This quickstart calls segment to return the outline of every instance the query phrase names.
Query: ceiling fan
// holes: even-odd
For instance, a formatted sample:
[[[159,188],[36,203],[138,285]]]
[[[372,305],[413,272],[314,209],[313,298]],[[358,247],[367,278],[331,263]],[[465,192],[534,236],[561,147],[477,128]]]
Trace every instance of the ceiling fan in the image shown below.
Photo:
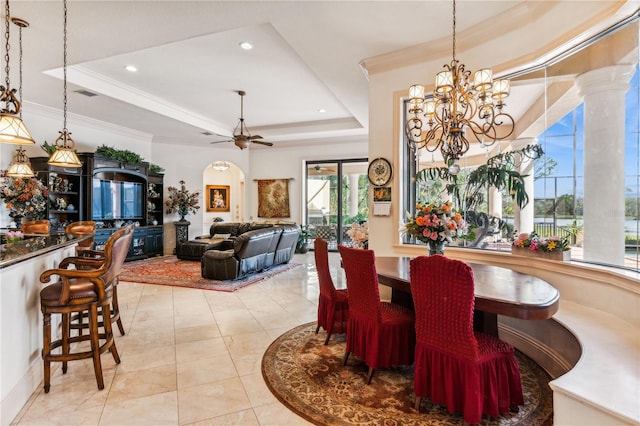
[[[247,92],[241,90],[236,92],[239,94],[241,101],[241,115],[238,123],[233,133],[233,139],[220,141],[210,142],[213,144],[227,142],[234,142],[234,144],[242,150],[249,147],[249,143],[254,143],[267,146],[273,146],[273,143],[259,140],[263,137],[259,135],[251,135],[244,122],[243,111],[243,98]]]
[[[337,171],[333,168],[329,167],[324,167],[318,164],[314,165],[316,166],[310,166],[309,169],[310,174],[325,175],[329,175],[337,173],[335,172]]]

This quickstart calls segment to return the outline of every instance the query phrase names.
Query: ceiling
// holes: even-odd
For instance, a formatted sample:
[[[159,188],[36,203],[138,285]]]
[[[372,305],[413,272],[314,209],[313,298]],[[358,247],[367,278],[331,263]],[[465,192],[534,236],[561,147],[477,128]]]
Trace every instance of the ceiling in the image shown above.
[[[374,66],[400,58],[401,62],[444,58],[441,63],[450,62],[451,38],[451,3],[447,1],[139,1],[68,1],[68,113],[99,120],[152,135],[154,143],[176,143],[201,146],[229,138],[238,122],[241,102],[236,90],[245,90],[244,117],[249,130],[278,146],[297,145],[335,138],[366,140],[368,129],[368,73],[377,72]],[[491,67],[509,59],[500,57],[501,50],[487,42],[511,32],[521,53],[537,61],[536,52],[567,39],[567,31],[575,41],[600,18],[617,19],[621,11],[638,6],[638,1],[590,1],[566,0],[555,2],[520,0],[484,1],[458,1],[457,21],[460,50],[487,49]],[[31,25],[23,31],[24,57],[24,108],[62,108],[63,9],[61,1],[16,1],[11,2],[11,15],[27,20]],[[521,97],[510,100],[516,115],[523,113],[536,96],[535,89],[520,88]],[[17,87],[17,27],[11,25],[11,83]],[[535,37],[522,31],[532,27],[544,33]],[[247,40],[255,47],[251,50],[240,49],[239,43]],[[135,65],[137,72],[126,71],[125,65]],[[98,96],[88,97],[77,91],[88,91]],[[212,146],[234,148],[233,144],[217,144]],[[570,9],[571,23],[563,24]],[[425,70],[426,82],[433,77]]]

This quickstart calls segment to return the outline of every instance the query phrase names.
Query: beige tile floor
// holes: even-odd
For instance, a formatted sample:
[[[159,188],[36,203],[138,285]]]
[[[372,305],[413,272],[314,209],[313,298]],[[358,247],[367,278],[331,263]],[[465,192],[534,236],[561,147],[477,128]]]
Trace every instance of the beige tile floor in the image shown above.
[[[283,405],[268,391],[261,374],[261,358],[268,345],[282,333],[300,324],[316,320],[318,287],[312,252],[304,255],[295,255],[292,262],[304,265],[231,293],[121,282],[118,291],[126,336],[116,335],[116,344],[122,360],[118,366],[108,352],[102,355],[105,389],[100,392],[97,388],[91,360],[71,362],[67,375],[62,375],[59,365],[54,364],[50,394],[44,394],[41,385],[14,421],[16,425],[309,425]],[[337,254],[331,253],[330,260],[337,287],[343,287],[344,281]]]

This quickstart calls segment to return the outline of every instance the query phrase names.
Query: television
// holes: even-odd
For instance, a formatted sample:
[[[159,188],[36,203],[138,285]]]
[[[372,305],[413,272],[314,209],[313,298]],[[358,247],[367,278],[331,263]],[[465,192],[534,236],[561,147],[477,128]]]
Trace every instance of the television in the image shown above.
[[[93,178],[93,195],[92,220],[129,219],[143,219],[143,214],[144,192],[145,186],[143,183],[127,181],[105,180],[106,179]]]

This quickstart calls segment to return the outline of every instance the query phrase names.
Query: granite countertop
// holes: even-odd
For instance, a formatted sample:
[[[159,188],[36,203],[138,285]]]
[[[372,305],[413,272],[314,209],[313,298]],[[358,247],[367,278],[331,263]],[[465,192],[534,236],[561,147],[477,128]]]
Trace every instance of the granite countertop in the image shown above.
[[[90,237],[86,236],[75,238],[62,234],[56,235],[36,236],[19,241],[0,245],[0,269],[7,267],[55,250],[64,247],[77,243],[77,242]]]

